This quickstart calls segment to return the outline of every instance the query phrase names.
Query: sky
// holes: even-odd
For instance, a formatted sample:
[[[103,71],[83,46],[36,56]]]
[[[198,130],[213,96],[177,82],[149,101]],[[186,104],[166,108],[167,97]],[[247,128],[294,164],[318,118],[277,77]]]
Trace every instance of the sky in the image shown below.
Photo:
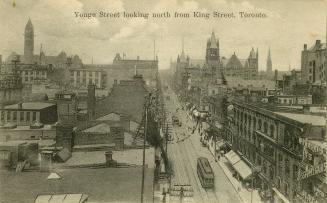
[[[310,47],[319,39],[324,43],[326,39],[326,0],[178,0],[66,0],[1,0],[0,5],[0,53],[5,58],[12,52],[23,54],[24,40],[23,36],[25,25],[30,17],[34,27],[35,39],[35,54],[39,53],[41,42],[46,55],[57,55],[63,50],[69,55],[78,54],[86,64],[92,61],[97,64],[106,64],[111,63],[116,53],[125,53],[127,58],[154,59],[154,40],[155,42],[155,52],[159,59],[159,68],[164,69],[169,68],[170,60],[174,61],[181,52],[183,40],[185,53],[192,59],[204,59],[206,43],[213,30],[220,42],[220,55],[228,58],[235,52],[240,59],[247,58],[252,47],[259,49],[259,70],[265,70],[268,50],[270,46],[273,68],[279,70],[300,69],[301,52],[305,43]],[[236,17],[231,19],[223,18],[160,18],[102,18],[98,16],[100,11],[109,12],[141,12],[156,13],[169,12],[173,14],[177,12],[190,13],[196,11],[212,13],[212,12],[229,13],[233,12]],[[238,14],[243,11],[250,13],[264,13],[267,18],[253,18],[241,19]],[[96,13],[98,17],[86,18],[75,17],[75,12],[84,13]],[[15,1],[15,8],[12,2]]]

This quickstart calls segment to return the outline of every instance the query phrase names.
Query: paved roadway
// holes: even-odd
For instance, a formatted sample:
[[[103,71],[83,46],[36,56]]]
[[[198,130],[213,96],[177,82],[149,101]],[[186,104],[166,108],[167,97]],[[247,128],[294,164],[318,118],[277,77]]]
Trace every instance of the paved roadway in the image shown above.
[[[208,203],[241,203],[240,199],[236,191],[220,167],[215,161],[214,158],[207,148],[202,146],[200,142],[200,137],[197,130],[192,135],[192,128],[196,125],[189,117],[186,111],[182,110],[181,104],[179,102],[176,95],[170,89],[164,93],[170,96],[170,100],[165,99],[166,106],[169,119],[171,119],[171,115],[175,115],[183,122],[181,127],[176,126],[172,127],[173,141],[170,142],[168,146],[168,156],[172,163],[174,172],[174,176],[172,178],[172,185],[177,184],[190,184],[193,189],[193,197],[192,202],[197,203],[203,202]],[[196,163],[198,157],[207,157],[215,175],[215,189],[203,189],[198,177]],[[175,111],[178,107],[179,111]]]

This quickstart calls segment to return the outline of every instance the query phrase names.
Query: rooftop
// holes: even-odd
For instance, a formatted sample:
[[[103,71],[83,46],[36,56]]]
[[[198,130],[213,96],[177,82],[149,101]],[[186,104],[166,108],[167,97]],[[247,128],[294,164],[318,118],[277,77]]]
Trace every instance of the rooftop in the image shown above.
[[[93,151],[91,152],[74,152],[72,153],[72,157],[64,163],[58,163],[54,164],[55,169],[56,168],[60,168],[63,166],[75,166],[84,165],[101,164],[105,163],[105,151]],[[122,164],[124,164],[132,166],[142,166],[142,156],[143,150],[141,149],[127,149],[129,150],[117,151],[113,151],[113,159],[117,161],[117,163]],[[146,158],[145,163],[147,164],[149,168],[154,168],[154,150],[153,148],[149,148],[147,149],[146,150]]]
[[[87,194],[90,202],[134,202],[140,198],[141,192],[142,167],[134,167],[130,168],[103,168],[93,169],[87,168],[65,169],[54,171],[62,177],[61,179],[49,180],[47,178],[51,172],[37,172],[39,171],[18,173],[14,171],[0,171],[0,198],[3,202],[18,203],[24,202],[27,203],[33,203],[38,195],[45,194],[61,194],[65,193],[70,194]],[[148,202],[152,201],[153,187],[153,178],[154,170],[146,168],[145,173],[145,201]]]
[[[109,125],[105,123],[101,123],[99,124],[94,126],[86,129],[81,132],[84,132],[99,133],[110,133],[110,125]]]
[[[274,112],[277,114],[288,118],[299,122],[301,123],[305,123],[312,124],[314,126],[324,126],[326,125],[326,121],[324,117],[320,116],[311,115],[301,114],[290,113],[278,112]]]
[[[15,110],[22,109],[25,110],[40,110],[51,106],[55,106],[56,105],[52,103],[38,102],[24,102],[26,103],[21,103],[22,105],[21,109],[20,107],[19,108],[19,104],[20,103],[16,104],[5,106],[5,109]]]

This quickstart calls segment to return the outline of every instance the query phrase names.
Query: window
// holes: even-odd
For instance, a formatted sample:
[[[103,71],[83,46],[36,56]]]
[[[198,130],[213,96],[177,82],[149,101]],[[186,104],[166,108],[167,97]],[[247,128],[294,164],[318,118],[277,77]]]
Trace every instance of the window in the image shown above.
[[[275,130],[274,125],[270,125],[270,137],[274,137],[274,132]]]
[[[253,130],[256,130],[256,126],[257,128],[256,123],[256,118],[253,118]]]
[[[287,157],[285,160],[285,171],[286,177],[289,177],[290,173],[289,159]]]
[[[32,115],[33,118],[31,119],[34,121],[36,121],[36,112],[33,112]]]
[[[11,112],[9,111],[7,111],[7,122],[11,120]]]
[[[16,121],[17,119],[17,111],[14,111],[13,114],[13,120]]]
[[[268,125],[265,121],[264,123],[264,133],[267,134],[268,130]]]
[[[26,112],[26,121],[30,121],[30,112]]]
[[[261,119],[259,119],[258,124],[258,130],[260,130],[261,132],[262,127],[262,123]]]
[[[1,119],[0,117],[1,121],[4,121],[5,113],[4,111],[1,111]]]
[[[20,121],[24,121],[24,112],[22,110],[20,113]]]
[[[92,72],[89,72],[89,77],[92,77]]]
[[[298,174],[298,166],[294,164],[293,167],[293,179],[295,179],[296,181]]]
[[[289,194],[288,183],[285,182],[285,195],[288,196]]]

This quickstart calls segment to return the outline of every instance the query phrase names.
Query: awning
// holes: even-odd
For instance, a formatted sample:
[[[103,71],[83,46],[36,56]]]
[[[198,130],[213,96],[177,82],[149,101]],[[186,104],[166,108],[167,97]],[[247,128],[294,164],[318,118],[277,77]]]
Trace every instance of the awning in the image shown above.
[[[272,189],[277,195],[281,200],[283,200],[284,203],[292,203],[280,192],[279,192],[277,188],[272,188]]]
[[[241,160],[241,158],[232,150],[230,151],[229,152],[225,154],[225,156],[229,162],[233,165],[237,162]]]
[[[251,168],[243,161],[241,160],[239,161],[233,165],[233,167],[238,173],[242,178],[244,180],[248,178],[252,173],[252,172]]]

